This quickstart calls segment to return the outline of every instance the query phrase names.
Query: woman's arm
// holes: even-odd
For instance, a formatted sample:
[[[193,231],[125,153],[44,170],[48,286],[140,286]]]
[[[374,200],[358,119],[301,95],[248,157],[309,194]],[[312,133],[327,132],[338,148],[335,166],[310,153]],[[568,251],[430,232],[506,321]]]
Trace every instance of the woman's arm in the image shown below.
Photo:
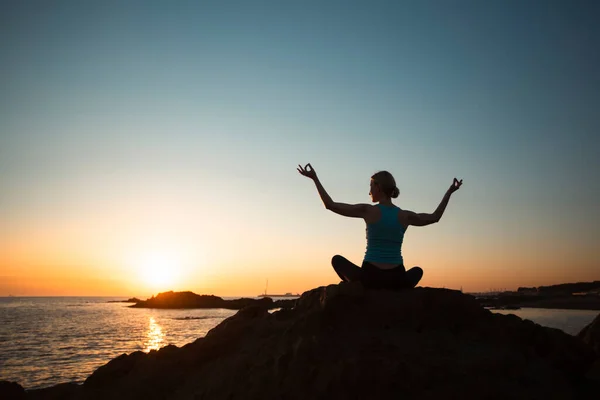
[[[330,208],[334,203],[333,201],[321,183],[319,179],[315,174],[313,181],[314,182],[320,197],[324,204],[327,209],[331,209]]]
[[[462,180],[458,181],[455,177],[453,183],[445,194],[442,200],[435,211],[430,214],[422,213],[418,214],[411,211],[406,211],[402,214],[404,214],[405,223],[408,225],[419,226],[424,226],[439,222],[445,210],[451,196],[455,191],[459,189],[462,184]]]
[[[299,166],[298,171],[304,176],[311,178],[315,184],[320,197],[324,204],[325,208],[343,216],[361,218],[365,218],[369,205],[367,204],[356,204],[354,205],[334,202],[329,195],[321,183],[315,171],[309,163],[305,167]]]

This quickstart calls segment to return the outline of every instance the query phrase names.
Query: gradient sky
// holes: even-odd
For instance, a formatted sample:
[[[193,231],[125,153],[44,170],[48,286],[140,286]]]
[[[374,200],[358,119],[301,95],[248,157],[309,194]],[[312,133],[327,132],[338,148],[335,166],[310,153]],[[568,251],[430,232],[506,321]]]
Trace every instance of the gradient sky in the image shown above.
[[[369,202],[369,176],[381,169],[392,171],[402,192],[395,204],[417,212],[433,212],[454,177],[465,179],[439,224],[407,230],[403,251],[406,267],[420,265],[425,271],[423,285],[478,291],[600,279],[600,178],[600,7],[595,1],[270,1],[72,1],[2,1],[0,12],[0,295],[149,295],[168,288],[227,296],[259,294],[269,278],[269,292],[298,292],[339,281],[329,264],[332,256],[339,253],[360,264],[365,250],[365,222],[336,215],[324,209],[312,182],[296,173],[296,165],[311,162],[333,200],[350,203]],[[164,285],[154,284],[148,275],[154,267],[171,279]]]

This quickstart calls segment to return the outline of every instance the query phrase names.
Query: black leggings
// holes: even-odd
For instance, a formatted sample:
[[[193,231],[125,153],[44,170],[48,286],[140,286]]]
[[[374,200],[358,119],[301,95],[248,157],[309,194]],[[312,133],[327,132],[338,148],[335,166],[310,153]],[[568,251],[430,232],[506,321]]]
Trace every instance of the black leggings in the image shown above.
[[[381,269],[366,261],[363,262],[362,267],[359,267],[340,255],[335,255],[332,259],[332,266],[341,279],[346,282],[361,281],[366,288],[377,289],[384,289],[397,290],[410,288],[414,288],[422,278],[423,274],[423,270],[419,267],[414,267],[406,271],[403,265],[398,265],[397,267],[389,269]]]

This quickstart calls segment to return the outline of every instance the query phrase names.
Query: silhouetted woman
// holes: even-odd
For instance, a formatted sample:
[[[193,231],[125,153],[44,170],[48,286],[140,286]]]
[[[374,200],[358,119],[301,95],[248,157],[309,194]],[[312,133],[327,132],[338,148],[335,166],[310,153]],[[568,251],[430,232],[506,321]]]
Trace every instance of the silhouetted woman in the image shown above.
[[[442,216],[452,193],[460,188],[462,181],[455,178],[436,210],[432,214],[422,213],[417,213],[399,208],[392,203],[391,199],[399,196],[399,190],[393,177],[388,171],[379,171],[371,177],[369,194],[376,205],[364,204],[349,204],[334,202],[323,187],[311,165],[307,164],[304,168],[299,165],[298,169],[299,173],[313,180],[324,204],[327,209],[346,217],[363,218],[366,223],[366,231],[367,245],[362,267],[359,267],[340,255],[335,255],[332,260],[332,267],[343,281],[361,281],[365,287],[377,289],[390,289],[395,290],[415,287],[423,276],[423,270],[418,266],[405,271],[401,250],[405,232],[410,225],[417,226],[425,226],[438,222]]]

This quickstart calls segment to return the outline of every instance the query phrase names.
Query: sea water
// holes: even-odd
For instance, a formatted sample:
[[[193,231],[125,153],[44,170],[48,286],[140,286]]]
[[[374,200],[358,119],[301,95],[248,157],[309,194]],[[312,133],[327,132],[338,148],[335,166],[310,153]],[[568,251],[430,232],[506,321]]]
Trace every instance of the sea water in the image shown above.
[[[234,314],[236,310],[216,309],[167,310],[129,308],[127,303],[107,303],[111,298],[71,297],[0,298],[0,380],[16,381],[27,389],[45,387],[64,382],[83,382],[95,369],[121,354],[156,349],[171,344],[182,346],[204,336],[211,329],[224,319]]]
[[[526,308],[522,308],[517,310],[490,310],[490,311],[503,314],[513,314],[523,319],[528,319],[542,326],[559,329],[571,335],[576,335],[597,316],[600,312],[595,310],[576,310],[554,309]]]
[[[123,299],[90,297],[34,297],[30,298],[0,298],[0,380],[16,381],[27,389],[40,388],[66,382],[82,382],[96,369],[119,355],[136,351],[148,351],[172,344],[180,347],[203,336],[224,319],[235,314],[236,310],[214,309],[166,310],[129,308],[127,303],[111,303],[107,301]],[[511,313],[525,319],[529,319],[541,325],[561,329],[570,334],[576,334],[597,315],[596,311],[531,309],[493,311],[504,314]]]

